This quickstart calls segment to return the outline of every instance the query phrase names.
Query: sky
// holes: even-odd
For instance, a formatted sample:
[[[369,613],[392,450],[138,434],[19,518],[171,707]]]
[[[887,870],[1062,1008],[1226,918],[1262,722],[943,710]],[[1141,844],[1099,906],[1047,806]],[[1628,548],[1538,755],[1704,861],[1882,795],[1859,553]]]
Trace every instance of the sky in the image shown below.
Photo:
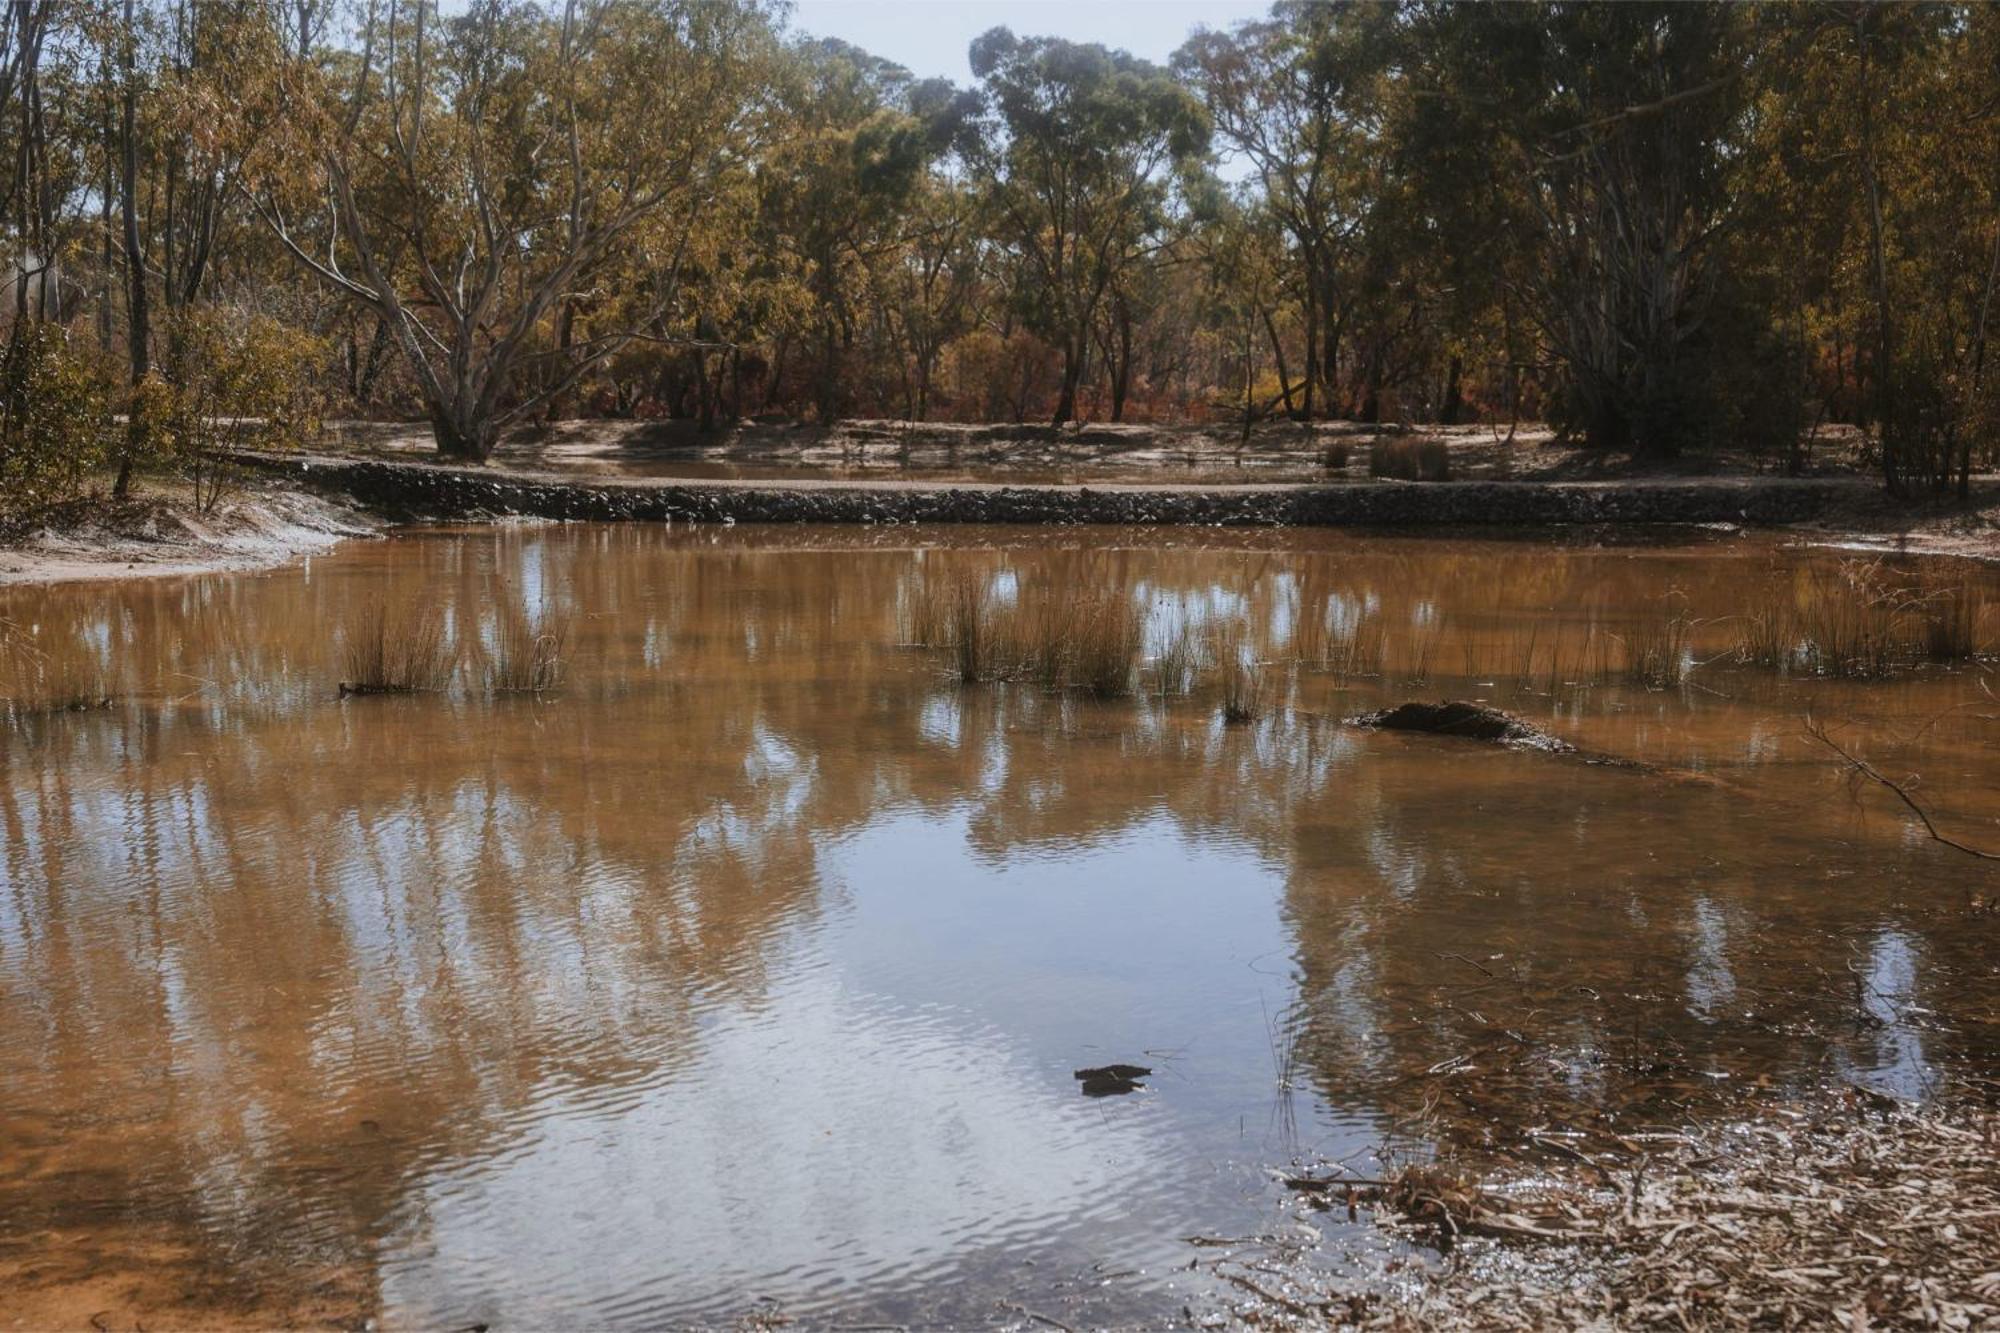
[[[1197,25],[1223,29],[1241,20],[1266,16],[1271,0],[795,0],[791,28],[816,35],[836,37],[902,65],[920,78],[943,76],[962,86],[973,82],[966,55],[972,39],[992,27],[1004,25],[1023,36],[1055,36],[1118,48],[1162,64]]]

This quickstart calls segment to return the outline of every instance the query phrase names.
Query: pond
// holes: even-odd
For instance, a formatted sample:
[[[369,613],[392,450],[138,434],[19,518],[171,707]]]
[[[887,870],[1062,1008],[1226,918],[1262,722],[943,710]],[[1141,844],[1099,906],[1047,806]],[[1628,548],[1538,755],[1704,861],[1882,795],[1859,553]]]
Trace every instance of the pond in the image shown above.
[[[1915,794],[1941,829],[2000,846],[2000,707],[1979,664],[1902,663],[1867,678],[1733,660],[1749,608],[1886,578],[2000,595],[1980,566],[1877,565],[1743,535],[1632,545],[1282,533],[569,526],[416,530],[271,573],[8,591],[0,601],[21,661],[112,701],[82,712],[17,709],[0,731],[0,1286],[87,1316],[133,1286],[256,1322],[296,1308],[437,1327],[724,1322],[763,1311],[833,1322],[983,1322],[1024,1307],[1068,1321],[1160,1322],[1213,1298],[1194,1239],[1312,1227],[1315,1264],[1357,1265],[1389,1243],[1342,1212],[1298,1214],[1277,1175],[1336,1162],[1367,1176],[1385,1152],[1504,1152],[1530,1129],[1594,1121],[1640,1131],[1848,1082],[1913,1097],[2000,1054],[1993,928],[1967,904],[1997,884],[1804,733],[1809,714]],[[1106,589],[1140,609],[1148,659],[1183,626],[1236,625],[1260,676],[1256,717],[1230,725],[1208,691],[1109,699],[953,678],[948,653],[908,645],[913,608],[940,580],[974,583],[1000,609],[1068,588]],[[442,693],[341,699],[342,641],[373,607],[435,604],[472,661]],[[1619,765],[1451,738],[1356,730],[1344,718],[1413,697],[1484,699]],[[479,683],[506,607],[568,629],[559,688],[498,696]],[[1151,1070],[1120,1096],[1074,1072],[1115,1062]],[[1640,673],[1632,658],[1658,639],[1672,666]]]

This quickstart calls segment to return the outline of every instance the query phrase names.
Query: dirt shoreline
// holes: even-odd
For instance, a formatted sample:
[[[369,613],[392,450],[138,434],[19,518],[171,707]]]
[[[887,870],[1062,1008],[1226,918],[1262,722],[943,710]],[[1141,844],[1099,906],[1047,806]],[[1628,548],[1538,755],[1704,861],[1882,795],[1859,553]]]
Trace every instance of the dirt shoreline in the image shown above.
[[[252,479],[215,514],[200,517],[181,486],[151,481],[141,502],[80,501],[0,533],[0,585],[237,571],[274,567],[397,523],[502,519],[878,525],[962,524],[1237,528],[1331,526],[1392,531],[1663,531],[1671,527],[1774,529],[1863,552],[1902,552],[2000,559],[2000,477],[1978,479],[1972,502],[1892,501],[1852,455],[1824,449],[1811,476],[1779,477],[1731,457],[1705,458],[1668,471],[1558,445],[1537,427],[1509,445],[1484,428],[1437,428],[1425,434],[1450,446],[1454,481],[1365,481],[1365,449],[1407,431],[1345,424],[1262,427],[1244,450],[1216,428],[1137,426],[1073,430],[854,423],[828,428],[748,424],[713,437],[670,428],[684,423],[575,422],[518,433],[483,467],[441,463],[408,425],[340,426],[336,452],[231,455]],[[1359,453],[1337,467],[1325,465],[1326,450],[1354,442]],[[926,465],[949,458],[963,470],[925,475]]]
[[[228,498],[210,514],[201,515],[181,487],[149,482],[132,501],[85,500],[33,517],[0,536],[0,586],[250,571],[280,566],[330,549],[343,540],[379,533],[384,522],[365,511],[276,479],[260,479]]]

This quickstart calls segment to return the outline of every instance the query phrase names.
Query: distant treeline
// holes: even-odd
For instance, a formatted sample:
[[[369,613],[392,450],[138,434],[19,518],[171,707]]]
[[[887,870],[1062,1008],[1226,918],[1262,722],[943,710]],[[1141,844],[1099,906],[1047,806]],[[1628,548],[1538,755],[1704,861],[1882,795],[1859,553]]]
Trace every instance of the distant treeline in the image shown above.
[[[1818,422],[1868,425],[1892,488],[1957,486],[2000,448],[2000,397],[1986,351],[2000,269],[2000,5],[1276,3],[1267,19],[1193,36],[1164,68],[1114,50],[993,29],[972,44],[973,88],[925,79],[840,42],[793,35],[767,0],[348,0],[10,0],[0,21],[0,224],[12,230],[13,282],[0,375],[0,486],[14,503],[57,496],[97,469],[189,456],[229,431],[240,443],[294,439],[326,414],[423,415],[447,454],[483,458],[506,427],[556,415],[676,416],[711,424],[761,414],[1057,421],[1313,418],[1455,422],[1541,418],[1590,443],[1662,456],[1727,443],[1787,461]]]

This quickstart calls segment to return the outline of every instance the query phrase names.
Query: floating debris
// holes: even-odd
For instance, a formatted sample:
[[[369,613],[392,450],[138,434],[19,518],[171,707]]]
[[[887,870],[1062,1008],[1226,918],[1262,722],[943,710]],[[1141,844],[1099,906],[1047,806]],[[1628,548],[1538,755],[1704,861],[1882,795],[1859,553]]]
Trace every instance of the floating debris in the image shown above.
[[[1100,1097],[1126,1094],[1143,1089],[1146,1085],[1140,1080],[1152,1074],[1151,1068],[1128,1064],[1113,1064],[1105,1066],[1073,1070],[1073,1077],[1080,1082],[1083,1094],[1088,1097]]]

